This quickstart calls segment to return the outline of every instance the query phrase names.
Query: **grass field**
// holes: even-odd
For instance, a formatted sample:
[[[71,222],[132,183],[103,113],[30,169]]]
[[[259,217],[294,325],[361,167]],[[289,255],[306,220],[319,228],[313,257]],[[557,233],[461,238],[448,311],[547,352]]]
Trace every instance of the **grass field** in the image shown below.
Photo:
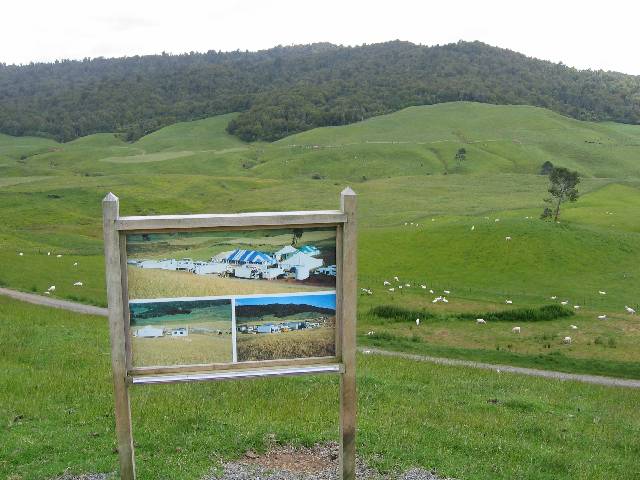
[[[131,340],[133,355],[133,365],[137,367],[149,366],[188,365],[214,363],[226,363],[232,361],[232,340],[230,334],[225,333],[221,335],[207,334],[195,334],[190,332],[188,336],[175,338],[167,336],[159,338],[140,338],[136,337]],[[201,324],[189,324],[189,327],[199,328]],[[224,328],[225,324],[221,322],[219,326]],[[229,321],[225,327],[229,329]]]
[[[327,291],[327,286],[315,286],[303,284],[299,282],[288,282],[272,280],[252,280],[227,277],[220,277],[216,275],[197,275],[187,272],[181,272],[151,269],[143,269],[135,267],[128,267],[129,295],[131,299],[176,298],[177,297],[258,294],[289,293],[303,291]]]
[[[419,466],[438,469],[439,474],[474,480],[521,479],[587,480],[596,478],[635,479],[640,475],[638,463],[640,420],[636,414],[640,391],[605,387],[419,363],[399,359],[358,356],[359,423],[358,453],[374,466],[384,471]],[[0,336],[0,369],[0,406],[2,450],[0,457],[0,478],[43,479],[69,472],[111,472],[117,469],[107,326],[104,319],[38,307],[0,298],[0,328],[12,334]],[[278,442],[307,445],[338,438],[338,378],[330,375],[259,381],[142,387],[132,389],[132,410],[139,479],[198,479],[224,458],[240,457],[248,448],[263,452],[272,434]]]

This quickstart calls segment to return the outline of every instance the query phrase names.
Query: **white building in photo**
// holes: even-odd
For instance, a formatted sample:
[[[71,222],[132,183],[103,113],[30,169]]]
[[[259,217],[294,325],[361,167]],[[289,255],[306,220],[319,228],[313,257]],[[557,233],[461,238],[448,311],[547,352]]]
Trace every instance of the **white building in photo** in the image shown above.
[[[139,261],[137,266],[141,268],[150,269],[177,270],[178,262],[174,259],[165,259],[163,260],[145,260]]]
[[[277,261],[281,262],[285,260],[295,254],[299,251],[291,245],[287,245],[274,253],[274,255]]]
[[[280,267],[287,271],[294,272],[296,280],[303,280],[309,277],[310,272],[323,266],[323,259],[315,258],[302,252],[298,252],[280,263]]]
[[[156,327],[149,325],[139,328],[136,332],[136,336],[140,338],[153,338],[162,337],[164,334],[164,329],[160,327]]]
[[[223,273],[228,270],[228,265],[224,263],[208,262],[195,262],[194,267],[194,273],[200,275],[215,274],[219,275]]]

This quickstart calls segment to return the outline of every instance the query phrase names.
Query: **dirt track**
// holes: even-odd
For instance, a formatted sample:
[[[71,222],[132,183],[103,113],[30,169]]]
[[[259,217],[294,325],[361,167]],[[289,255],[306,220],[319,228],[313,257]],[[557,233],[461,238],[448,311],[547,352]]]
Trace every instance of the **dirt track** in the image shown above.
[[[373,348],[359,347],[358,349],[361,353],[397,357],[410,360],[434,363],[442,365],[455,366],[459,366],[492,370],[502,373],[513,373],[539,377],[550,378],[566,381],[575,381],[600,385],[633,388],[640,388],[640,380],[623,379],[611,377],[581,374],[576,374],[546,370],[484,363],[466,360],[452,359],[419,355],[402,352],[389,351]]]
[[[67,310],[79,313],[92,315],[107,316],[107,309],[90,305],[87,305],[44,296],[22,292],[0,287],[0,295],[6,296],[18,300],[34,304]]]

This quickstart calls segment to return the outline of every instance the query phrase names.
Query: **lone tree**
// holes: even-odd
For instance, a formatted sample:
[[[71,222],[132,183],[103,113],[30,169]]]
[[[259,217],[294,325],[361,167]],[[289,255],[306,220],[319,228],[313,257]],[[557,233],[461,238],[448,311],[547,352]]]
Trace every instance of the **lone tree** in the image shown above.
[[[553,217],[553,221],[558,221],[561,205],[567,201],[572,202],[577,201],[579,195],[576,187],[580,180],[579,175],[577,171],[571,171],[562,167],[553,167],[549,175],[550,183],[548,191],[552,197],[543,200],[552,206],[545,208],[541,216],[542,219],[548,219]]]
[[[462,161],[466,159],[466,150],[463,146],[462,148],[459,148],[456,153],[455,158],[458,161]]]
[[[540,171],[540,175],[548,175],[552,172],[554,167],[551,161],[545,161],[542,165]]]
[[[304,230],[302,229],[293,229],[293,233],[291,245],[294,247],[296,246],[299,240],[302,236],[304,232]]]

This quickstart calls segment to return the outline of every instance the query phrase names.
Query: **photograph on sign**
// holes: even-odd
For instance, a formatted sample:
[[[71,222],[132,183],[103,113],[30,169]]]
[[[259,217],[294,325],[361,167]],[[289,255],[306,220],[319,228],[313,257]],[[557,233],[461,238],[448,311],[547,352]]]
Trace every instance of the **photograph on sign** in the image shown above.
[[[321,293],[290,295],[275,295],[235,299],[235,306],[237,353],[238,362],[317,357],[329,357],[335,355],[336,295],[334,291]]]
[[[134,366],[139,367],[147,366],[222,363],[232,362],[233,348],[232,304],[230,299],[165,299],[167,300],[138,301],[129,303],[130,317],[130,326],[129,331],[132,348],[132,361]]]
[[[336,286],[336,227],[325,228],[288,228],[230,231],[202,231],[159,233],[139,233],[127,235],[127,267],[129,298],[134,299],[217,296],[252,294],[279,294],[334,290]]]

